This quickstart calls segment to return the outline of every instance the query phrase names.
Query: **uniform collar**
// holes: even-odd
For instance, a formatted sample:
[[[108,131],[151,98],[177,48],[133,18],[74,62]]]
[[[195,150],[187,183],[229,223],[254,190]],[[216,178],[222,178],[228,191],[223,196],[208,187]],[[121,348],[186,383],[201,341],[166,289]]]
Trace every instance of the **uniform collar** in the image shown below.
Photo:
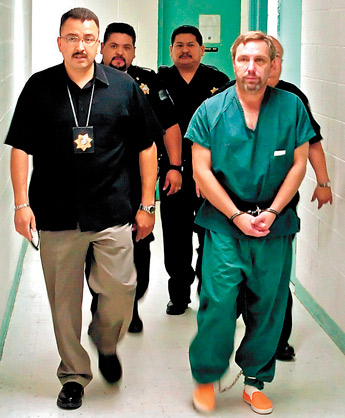
[[[83,87],[88,87],[93,84],[96,80],[108,86],[109,86],[109,82],[107,77],[104,71],[103,65],[98,64],[94,61],[94,74],[93,78]],[[77,85],[70,79],[68,75],[65,67],[62,63],[63,68],[67,81],[68,85],[74,87],[72,86]]]
[[[95,62],[95,66],[94,79],[100,81],[100,82],[109,86],[109,82],[107,77],[104,71],[104,69],[103,65],[101,65]]]

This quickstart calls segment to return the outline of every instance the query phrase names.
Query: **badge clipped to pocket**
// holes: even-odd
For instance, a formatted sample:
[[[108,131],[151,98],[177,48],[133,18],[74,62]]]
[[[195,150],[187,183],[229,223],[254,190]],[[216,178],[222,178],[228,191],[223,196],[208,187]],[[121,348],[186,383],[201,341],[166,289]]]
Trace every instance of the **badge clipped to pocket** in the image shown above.
[[[74,153],[76,154],[83,154],[94,153],[94,145],[93,126],[89,126],[87,127],[73,127],[73,131]]]

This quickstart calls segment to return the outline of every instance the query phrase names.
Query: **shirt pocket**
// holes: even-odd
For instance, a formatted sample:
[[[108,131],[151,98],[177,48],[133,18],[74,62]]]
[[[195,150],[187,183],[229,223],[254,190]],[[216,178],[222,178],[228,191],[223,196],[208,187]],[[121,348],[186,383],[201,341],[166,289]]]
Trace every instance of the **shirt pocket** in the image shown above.
[[[269,163],[268,172],[264,188],[272,191],[276,193],[285,179],[287,175],[293,164],[293,152],[289,152],[286,150],[277,150],[270,156]]]

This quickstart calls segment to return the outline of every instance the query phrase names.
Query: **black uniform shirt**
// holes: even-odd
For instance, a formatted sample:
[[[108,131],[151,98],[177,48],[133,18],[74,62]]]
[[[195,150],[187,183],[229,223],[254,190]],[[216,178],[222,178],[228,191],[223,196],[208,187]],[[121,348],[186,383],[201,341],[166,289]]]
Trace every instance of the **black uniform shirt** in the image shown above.
[[[229,80],[228,76],[213,67],[202,64],[200,64],[192,80],[188,84],[180,74],[176,66],[167,67],[162,65],[157,72],[164,86],[167,90],[173,101],[177,115],[177,119],[181,130],[182,136],[184,136],[191,118],[196,110],[201,104],[205,100],[211,96],[216,90],[222,86]],[[191,142],[185,138],[183,141],[183,158],[191,164]]]
[[[302,101],[308,113],[310,120],[311,123],[316,135],[308,143],[313,144],[322,140],[321,131],[319,124],[317,123],[312,114],[310,108],[308,99],[306,96],[298,87],[291,83],[283,81],[284,80],[279,80],[278,84],[275,87],[292,93],[298,96]]]
[[[157,74],[151,69],[132,65],[128,68],[127,72],[137,83],[145,95],[153,109],[158,119],[165,130],[177,123],[177,120],[173,103],[167,92],[164,88]]]
[[[161,82],[157,74],[151,69],[132,65],[128,68],[127,72],[135,81],[143,92],[145,96],[148,100],[154,112],[165,131],[166,130],[177,123],[177,120],[173,103],[167,92],[163,87]],[[137,208],[141,200],[141,181],[139,168],[139,164],[138,164],[132,168],[138,172],[133,177],[133,182],[136,182],[136,187],[139,193],[133,193],[132,198],[133,206]],[[159,156],[163,155],[167,155],[162,135],[156,143]]]
[[[82,231],[99,231],[115,225],[125,224],[132,221],[132,210],[130,201],[131,183],[130,179],[133,154],[150,147],[155,139],[162,135],[162,129],[143,94],[131,77],[113,69],[96,63],[94,79],[81,89],[68,78],[64,65],[61,64],[33,75],[26,84],[19,98],[7,138],[6,143],[33,155],[33,170],[29,192],[29,200],[37,221],[38,229],[49,230],[63,230],[74,229],[79,225]],[[76,111],[79,126],[85,126],[93,82],[95,87],[89,126],[93,126],[95,151],[89,154],[74,154],[72,129],[75,123],[67,90],[68,83]]]

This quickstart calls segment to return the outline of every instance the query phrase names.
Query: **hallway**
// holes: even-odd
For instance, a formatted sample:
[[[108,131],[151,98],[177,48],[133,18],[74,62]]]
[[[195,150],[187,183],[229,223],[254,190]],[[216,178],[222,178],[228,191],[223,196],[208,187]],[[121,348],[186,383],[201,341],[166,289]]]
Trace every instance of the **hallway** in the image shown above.
[[[123,365],[124,375],[119,385],[108,387],[98,372],[96,350],[88,340],[87,329],[90,319],[89,307],[90,303],[89,291],[85,288],[83,331],[82,337],[84,346],[90,354],[95,378],[86,389],[82,407],[74,411],[63,411],[56,406],[56,398],[61,386],[56,377],[56,370],[59,360],[56,348],[51,319],[38,253],[29,246],[24,265],[23,273],[0,367],[0,418],[63,417],[176,418],[201,416],[192,409],[191,396],[193,385],[188,364],[188,346],[196,328],[196,316],[198,301],[196,294],[196,283],[193,287],[193,302],[184,316],[174,317],[165,314],[165,308],[168,301],[167,276],[163,266],[160,222],[158,216],[155,231],[156,240],[151,244],[152,252],[151,283],[147,294],[140,306],[140,311],[144,324],[144,334],[129,335],[121,342],[118,352]],[[280,418],[290,417],[299,418],[329,418],[344,417],[345,357],[319,326],[314,321],[298,300],[294,297],[294,324],[291,342],[297,353],[295,363],[278,362],[276,376],[273,384],[267,384],[265,392],[274,403],[274,415]],[[217,395],[215,417],[258,417],[241,399],[242,385],[241,379],[231,391]],[[224,378],[223,386],[230,384],[239,370],[237,366],[231,365],[231,373]],[[237,341],[243,332],[243,324],[239,319]]]

